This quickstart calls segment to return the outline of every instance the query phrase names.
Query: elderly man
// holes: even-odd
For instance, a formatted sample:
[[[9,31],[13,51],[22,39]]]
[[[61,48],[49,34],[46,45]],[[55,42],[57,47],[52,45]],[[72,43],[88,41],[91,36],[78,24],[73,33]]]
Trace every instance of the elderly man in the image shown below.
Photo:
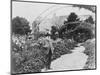
[[[45,66],[46,70],[49,69],[50,69],[51,62],[51,58],[54,50],[53,44],[52,46],[53,40],[48,37],[43,38],[45,37],[39,39],[40,43],[40,45],[41,43],[43,47],[47,49],[46,54],[46,61]]]

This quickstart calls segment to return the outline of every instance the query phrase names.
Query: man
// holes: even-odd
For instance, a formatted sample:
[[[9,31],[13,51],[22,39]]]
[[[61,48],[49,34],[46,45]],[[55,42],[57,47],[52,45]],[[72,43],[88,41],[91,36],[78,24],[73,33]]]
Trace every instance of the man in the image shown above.
[[[53,41],[48,37],[44,37],[46,38],[41,38],[41,41],[40,41],[43,45],[43,47],[47,49],[46,54],[46,61],[45,66],[46,70],[50,69],[51,62],[52,58],[52,53],[53,55],[54,48],[52,44]]]

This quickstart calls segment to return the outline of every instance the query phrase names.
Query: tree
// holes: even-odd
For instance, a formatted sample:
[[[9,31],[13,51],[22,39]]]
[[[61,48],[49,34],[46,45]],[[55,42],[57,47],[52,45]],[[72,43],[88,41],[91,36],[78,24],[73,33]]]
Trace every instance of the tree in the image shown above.
[[[20,17],[16,16],[18,17],[13,18],[12,23],[12,33],[16,34],[25,35],[26,35],[31,32],[30,28],[29,23],[25,18]]]
[[[65,24],[69,22],[72,22],[79,21],[79,19],[77,15],[73,12],[71,13],[70,14],[67,19],[68,20],[63,23]]]
[[[66,36],[66,33],[72,31],[70,30],[74,30],[77,26],[79,26],[80,23],[79,23],[75,21],[80,21],[77,15],[73,12],[71,13],[70,14],[67,19],[67,21],[64,21],[64,25],[62,25],[62,26],[59,30],[59,37],[62,38]]]
[[[94,22],[92,16],[90,16],[84,21],[88,23],[94,24]]]
[[[77,15],[73,12],[68,16],[67,21],[64,21],[64,25],[68,26],[67,27],[67,30],[72,30],[76,28],[79,24],[80,23],[76,23],[74,22],[79,21],[79,19]]]

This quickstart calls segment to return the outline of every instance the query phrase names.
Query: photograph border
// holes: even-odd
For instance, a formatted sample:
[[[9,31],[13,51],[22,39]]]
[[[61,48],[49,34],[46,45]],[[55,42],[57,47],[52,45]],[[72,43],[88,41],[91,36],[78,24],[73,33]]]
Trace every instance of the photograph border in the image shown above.
[[[48,2],[34,1],[30,1],[16,0],[10,0],[10,73],[11,75],[22,74],[30,74],[43,73],[50,73],[61,72],[65,72],[78,71],[82,71],[93,70],[97,70],[97,5],[92,5],[80,4],[66,3],[60,3],[52,2]],[[11,70],[11,57],[12,59],[11,54],[11,49],[12,45],[11,41],[12,31],[12,25],[11,27],[12,23],[12,2],[22,2],[35,3],[39,3],[48,4],[52,4],[65,5],[80,5],[87,6],[91,6],[95,7],[96,11],[95,9],[95,68],[91,69],[81,69],[71,70],[67,70],[55,71],[41,72],[34,72],[36,73],[33,72],[29,73],[31,72],[27,73],[19,73],[13,74]]]

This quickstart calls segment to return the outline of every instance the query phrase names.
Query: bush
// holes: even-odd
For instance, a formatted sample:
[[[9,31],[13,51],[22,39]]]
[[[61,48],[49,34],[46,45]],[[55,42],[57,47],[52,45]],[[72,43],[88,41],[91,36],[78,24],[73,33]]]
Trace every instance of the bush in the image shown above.
[[[41,45],[40,45],[38,41],[33,40],[33,42],[29,42],[27,41],[24,45],[23,47],[25,47],[25,48],[21,48],[21,51],[20,48],[17,46],[12,46],[12,49],[15,49],[16,47],[17,51],[13,50],[12,51],[12,60],[13,68],[11,69],[15,70],[12,72],[17,73],[22,73],[37,72],[41,72],[41,68],[42,70],[45,66],[47,61],[46,57],[47,59],[47,48],[45,48]],[[52,56],[52,61],[58,58],[62,55],[71,53],[71,52],[70,50],[74,48],[76,44],[74,43],[76,42],[69,40],[65,39],[62,41],[60,41],[56,43],[53,43],[54,48],[54,52]],[[15,44],[13,43],[13,45],[17,45]]]
[[[39,42],[33,42],[35,43],[30,42],[30,44],[27,44],[27,42],[24,44],[28,47],[24,48],[21,48],[23,49],[19,51],[19,50],[20,49],[16,46],[12,46],[12,49],[15,49],[15,47],[18,51],[16,51],[12,50],[12,64],[13,64],[12,68],[14,73],[21,73],[36,72],[41,72],[41,69],[44,68],[45,64],[47,60],[45,59],[46,57],[46,52],[43,52],[47,50],[46,49],[42,47],[39,46],[41,45],[35,44],[37,45],[33,45],[31,44],[37,43]],[[17,45],[15,44],[13,43],[13,45]]]
[[[91,39],[93,38],[93,34],[91,30],[88,28],[82,27],[80,27],[76,29],[73,33],[74,40],[79,43],[85,42],[86,40]]]
[[[84,69],[92,69],[96,68],[95,65],[96,65],[95,62],[96,62],[95,59],[96,61],[95,56],[95,41],[90,42],[92,41],[90,40],[86,41],[83,45],[85,47],[85,51],[84,52],[88,57],[87,61],[84,67]]]
[[[92,16],[90,16],[84,21],[91,24],[95,24],[94,23]]]
[[[58,58],[62,55],[72,53],[72,51],[71,51],[76,45],[76,43],[72,41],[67,40],[69,39],[64,39],[64,41],[59,42],[56,44],[54,44],[54,52],[52,58],[52,60],[54,60]]]
[[[25,18],[23,18],[16,16],[18,17],[13,18],[12,23],[12,33],[17,34],[23,35],[27,34],[31,32],[30,28],[29,23]]]

